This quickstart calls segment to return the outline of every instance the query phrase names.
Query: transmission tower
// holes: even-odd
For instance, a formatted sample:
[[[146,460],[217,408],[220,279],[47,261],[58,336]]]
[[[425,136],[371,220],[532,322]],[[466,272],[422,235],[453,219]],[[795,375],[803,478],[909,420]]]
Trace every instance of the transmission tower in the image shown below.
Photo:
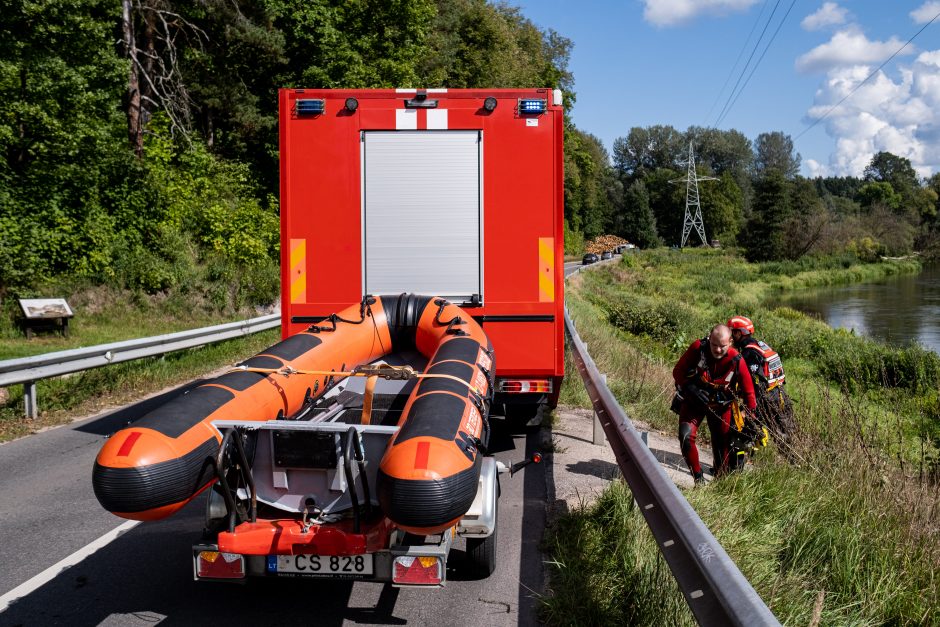
[[[703,245],[707,245],[699,199],[698,181],[719,180],[715,177],[705,176],[698,176],[696,172],[693,145],[690,139],[687,177],[683,179],[675,179],[670,182],[677,183],[685,180],[687,188],[687,193],[683,229],[680,247],[685,247],[689,234],[694,226],[701,240]]]

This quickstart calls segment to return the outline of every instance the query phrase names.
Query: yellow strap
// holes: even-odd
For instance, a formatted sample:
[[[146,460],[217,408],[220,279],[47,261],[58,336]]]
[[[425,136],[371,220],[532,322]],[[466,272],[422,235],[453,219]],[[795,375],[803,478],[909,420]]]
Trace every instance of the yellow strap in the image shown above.
[[[372,375],[367,378],[363,402],[363,408],[361,418],[361,425],[367,425],[371,424],[371,416],[374,393],[375,388],[378,377],[377,375]]]
[[[740,404],[738,400],[735,400],[732,404],[732,413],[735,424],[738,431],[741,432],[744,426],[744,420],[743,413],[741,410]]]

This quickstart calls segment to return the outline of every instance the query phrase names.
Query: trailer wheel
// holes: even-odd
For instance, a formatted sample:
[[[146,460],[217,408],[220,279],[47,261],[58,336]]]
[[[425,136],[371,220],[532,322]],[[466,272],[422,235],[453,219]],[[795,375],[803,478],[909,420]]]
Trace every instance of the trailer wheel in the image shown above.
[[[483,538],[466,538],[466,570],[468,574],[481,578],[487,577],[494,572],[496,565],[497,535],[498,525],[494,525],[494,530],[490,536]],[[498,500],[497,498],[495,522],[498,523]]]

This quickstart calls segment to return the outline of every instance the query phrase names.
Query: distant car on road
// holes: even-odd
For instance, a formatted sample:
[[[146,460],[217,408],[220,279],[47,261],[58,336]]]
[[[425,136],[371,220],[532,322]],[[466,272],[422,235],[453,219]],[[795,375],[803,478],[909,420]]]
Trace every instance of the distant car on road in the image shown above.
[[[583,256],[582,265],[587,265],[595,263],[599,261],[598,255],[594,253],[588,253]]]
[[[613,255],[611,251],[604,251],[599,259],[603,260],[607,260],[612,259]]]

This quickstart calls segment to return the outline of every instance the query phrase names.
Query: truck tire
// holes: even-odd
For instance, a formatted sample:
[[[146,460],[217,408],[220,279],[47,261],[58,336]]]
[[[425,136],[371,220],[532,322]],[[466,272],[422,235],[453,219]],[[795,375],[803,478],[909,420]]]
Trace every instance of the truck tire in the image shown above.
[[[496,512],[494,530],[490,536],[483,538],[466,538],[466,574],[478,578],[485,578],[494,572],[496,565],[497,535],[498,521],[498,499],[497,499]]]

